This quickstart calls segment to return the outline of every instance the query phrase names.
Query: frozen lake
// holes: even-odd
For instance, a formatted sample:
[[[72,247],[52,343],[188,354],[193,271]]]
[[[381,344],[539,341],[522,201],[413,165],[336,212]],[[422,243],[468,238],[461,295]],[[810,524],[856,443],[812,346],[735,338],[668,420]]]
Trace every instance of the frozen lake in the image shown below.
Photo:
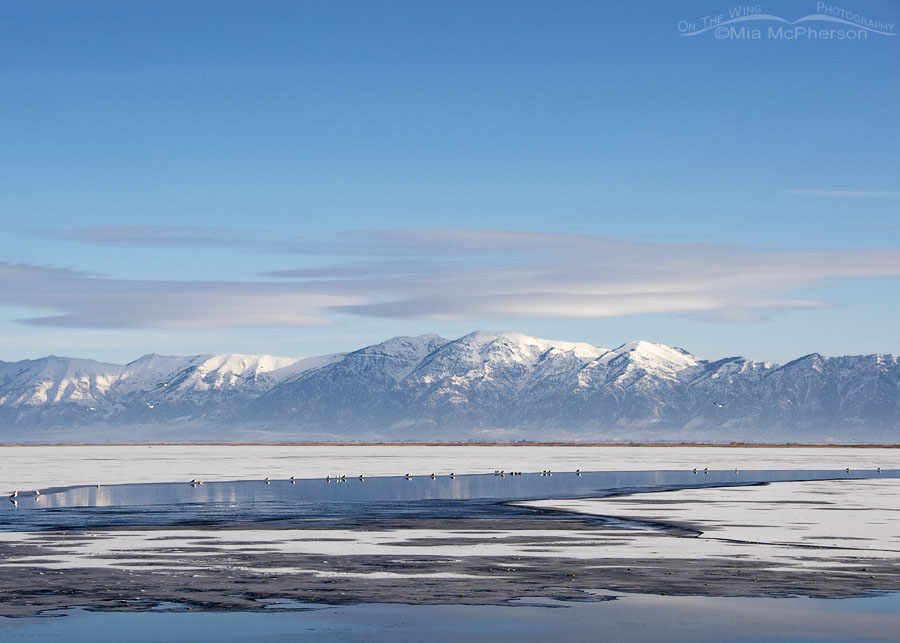
[[[0,640],[98,640],[96,631],[117,632],[114,640],[342,640],[452,640],[597,640],[598,631],[615,640],[805,640],[892,640],[900,626],[898,594],[881,592],[900,589],[900,544],[893,528],[900,514],[900,468],[896,449],[796,449],[577,447],[294,447],[129,447],[7,447],[0,485],[19,490],[16,501],[0,505],[0,612],[21,618],[0,619]],[[34,618],[35,613],[67,616]]]
[[[15,502],[0,503],[0,531],[25,531],[39,529],[74,529],[98,526],[157,526],[189,523],[248,522],[293,519],[308,521],[403,518],[471,518],[521,514],[526,510],[505,503],[523,500],[601,498],[606,496],[703,487],[738,486],[781,481],[845,479],[886,479],[898,476],[898,470],[874,470],[844,471],[827,470],[732,470],[551,472],[544,473],[457,475],[424,475],[405,477],[332,477],[313,479],[284,479],[194,483],[159,483],[47,488],[38,495],[33,491],[20,491]]]

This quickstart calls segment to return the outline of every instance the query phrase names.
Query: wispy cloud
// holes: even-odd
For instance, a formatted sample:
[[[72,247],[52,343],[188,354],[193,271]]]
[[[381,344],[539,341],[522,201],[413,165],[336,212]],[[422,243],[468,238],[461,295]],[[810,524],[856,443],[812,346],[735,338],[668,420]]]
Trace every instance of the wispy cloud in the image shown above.
[[[305,249],[295,244],[242,229],[231,229],[188,226],[115,225],[61,230],[40,230],[35,233],[41,236],[54,239],[106,245],[132,247],[181,248],[234,248],[272,252],[294,252],[301,251]]]
[[[829,301],[802,296],[806,289],[859,279],[900,276],[900,248],[795,252],[713,244],[637,241],[601,236],[494,230],[381,230],[279,242],[272,252],[301,252],[306,246],[319,257],[318,266],[267,272],[253,282],[139,281],[103,278],[55,268],[0,264],[0,302],[58,311],[27,323],[65,326],[143,328],[286,327],[330,324],[342,315],[412,319],[465,320],[532,318],[597,318],[647,314],[691,315],[721,321],[763,320],[774,312],[828,306]],[[148,236],[156,244],[221,243],[241,248],[241,237],[168,228]],[[260,239],[245,235],[249,247],[259,248]],[[123,243],[133,243],[134,236],[124,235]]]
[[[55,326],[102,328],[195,328],[323,326],[335,323],[323,313],[337,306],[348,306],[365,303],[364,299],[350,295],[326,293],[311,286],[303,288],[291,283],[127,280],[94,277],[64,269],[0,262],[0,303],[54,311],[45,316],[22,320],[27,324]]]
[[[801,196],[824,197],[849,198],[882,198],[891,199],[900,198],[900,191],[855,190],[838,190],[816,189],[794,189],[785,191],[789,194]]]

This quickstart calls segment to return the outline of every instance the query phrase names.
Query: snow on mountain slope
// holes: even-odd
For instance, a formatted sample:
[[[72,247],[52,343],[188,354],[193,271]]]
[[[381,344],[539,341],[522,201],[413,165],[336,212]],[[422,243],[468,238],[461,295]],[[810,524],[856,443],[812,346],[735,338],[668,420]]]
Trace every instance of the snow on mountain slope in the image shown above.
[[[0,362],[0,407],[32,406],[73,402],[89,406],[107,393],[122,371],[123,366],[87,360],[51,356],[36,360],[26,360],[12,363]]]
[[[660,344],[641,340],[627,343],[609,352],[600,358],[602,363],[609,364],[627,355],[629,362],[649,372],[666,377],[673,377],[685,369],[694,369],[703,363],[685,350]]]
[[[610,351],[582,343],[551,341],[517,333],[478,331],[451,341],[435,335],[396,338],[346,354],[301,358],[230,354],[181,357],[148,354],[124,366],[56,357],[0,365],[0,436],[45,427],[109,427],[119,440],[166,430],[186,439],[225,439],[235,435],[280,435],[279,439],[330,438],[352,439],[449,440],[491,437],[592,440],[615,439],[900,441],[900,361],[889,354],[832,358],[811,354],[783,366],[735,357],[707,363],[680,349],[644,341],[630,342]]]
[[[410,375],[413,380],[428,385],[435,384],[460,390],[480,384],[492,383],[517,391],[532,385],[534,379],[541,379],[559,367],[558,358],[568,359],[578,364],[583,365],[608,353],[608,350],[581,343],[558,342],[536,338],[518,333],[505,333],[478,331],[454,341],[447,342],[424,360]]]
[[[238,414],[242,421],[251,422],[255,420],[301,422],[322,427],[346,424],[363,428],[386,420],[397,402],[391,395],[394,387],[430,353],[447,342],[444,338],[431,334],[417,337],[398,337],[346,354],[342,359],[287,379]]]
[[[344,355],[332,355],[304,358],[274,357],[269,355],[211,354],[188,357],[164,356],[148,354],[128,364],[115,385],[116,392],[123,394],[151,391],[156,391],[169,395],[228,389],[261,392],[307,370],[327,365],[342,359]]]

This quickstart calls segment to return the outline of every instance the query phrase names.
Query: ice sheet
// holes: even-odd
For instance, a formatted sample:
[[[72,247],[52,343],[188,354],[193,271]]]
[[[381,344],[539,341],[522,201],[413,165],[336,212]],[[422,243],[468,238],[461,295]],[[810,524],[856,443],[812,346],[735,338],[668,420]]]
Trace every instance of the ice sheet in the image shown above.
[[[345,556],[446,557],[452,574],[452,561],[473,556],[518,560],[517,565],[527,564],[527,558],[566,558],[597,561],[597,565],[608,565],[609,561],[716,558],[740,558],[762,562],[773,568],[840,566],[858,559],[897,559],[900,555],[900,537],[895,526],[900,513],[900,479],[772,483],[764,486],[695,489],[602,499],[538,501],[518,504],[658,522],[689,523],[704,531],[699,537],[678,536],[650,527],[627,530],[604,528],[570,531],[564,529],[468,531],[448,529],[399,529],[371,531],[348,529],[240,529],[219,531],[190,528],[116,531],[92,530],[87,534],[0,532],[0,542],[41,545],[42,557],[10,555],[0,566],[36,566],[53,568],[112,567],[123,569],[145,569],[149,559],[156,569],[221,568],[220,554],[241,554],[252,567],[254,556],[272,553],[321,556],[323,565]],[[277,573],[311,573],[307,565],[292,569],[279,566]]]
[[[543,500],[516,503],[524,506],[559,509],[575,512],[659,523],[687,524],[703,531],[698,540],[757,544],[756,551],[771,546],[796,546],[806,548],[840,548],[845,556],[847,550],[856,550],[860,555],[900,558],[900,479],[785,482],[743,487],[708,488],[637,494],[603,499]],[[822,549],[811,549],[802,552],[815,558],[822,558]],[[676,539],[676,543],[684,545],[685,539]]]

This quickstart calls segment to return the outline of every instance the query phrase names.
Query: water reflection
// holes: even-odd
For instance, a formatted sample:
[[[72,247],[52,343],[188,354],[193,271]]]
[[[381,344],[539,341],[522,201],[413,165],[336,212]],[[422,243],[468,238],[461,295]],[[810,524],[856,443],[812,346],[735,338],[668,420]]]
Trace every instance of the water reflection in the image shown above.
[[[790,471],[687,471],[653,471],[597,472],[509,475],[469,475],[405,478],[401,477],[298,480],[246,481],[233,482],[137,484],[45,490],[37,499],[33,492],[19,493],[17,506],[10,502],[0,504],[0,530],[19,530],[131,525],[167,525],[202,522],[249,521],[291,519],[307,521],[363,518],[474,517],[521,513],[522,509],[501,504],[509,501],[554,498],[599,497],[626,493],[696,487],[756,484],[766,482],[853,478],[900,477],[900,471]]]

